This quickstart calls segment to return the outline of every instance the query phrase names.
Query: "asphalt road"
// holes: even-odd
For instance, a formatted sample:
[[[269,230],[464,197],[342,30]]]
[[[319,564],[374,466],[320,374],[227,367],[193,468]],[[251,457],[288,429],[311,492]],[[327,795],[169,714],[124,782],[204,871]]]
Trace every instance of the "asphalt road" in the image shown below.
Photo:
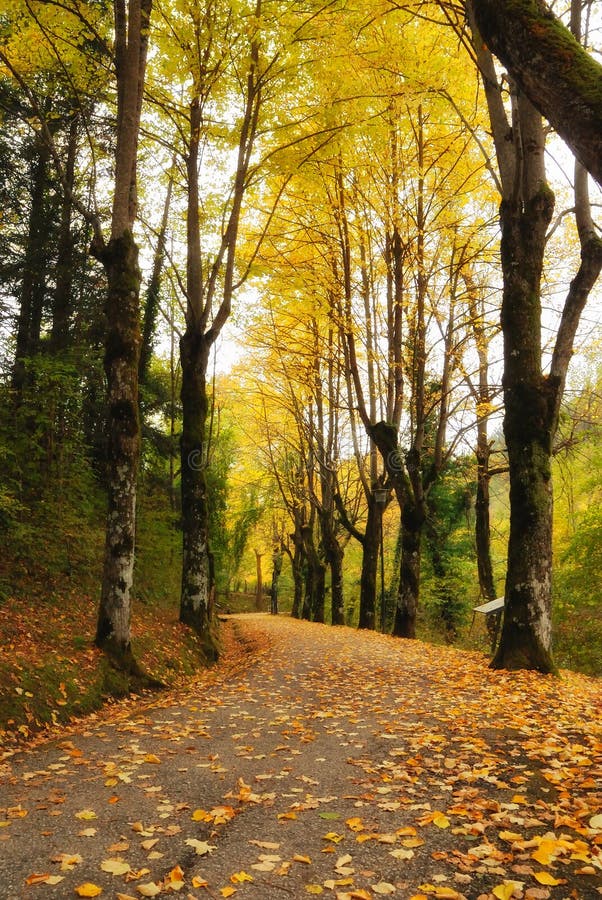
[[[560,680],[527,673],[491,673],[480,656],[361,632],[260,615],[232,617],[224,627],[239,646],[185,691],[122,704],[79,722],[62,736],[6,756],[0,767],[0,899],[89,897],[123,898],[167,895],[258,900],[319,895],[347,900],[385,896],[400,898],[589,900],[602,895],[602,691],[595,681],[569,675]]]

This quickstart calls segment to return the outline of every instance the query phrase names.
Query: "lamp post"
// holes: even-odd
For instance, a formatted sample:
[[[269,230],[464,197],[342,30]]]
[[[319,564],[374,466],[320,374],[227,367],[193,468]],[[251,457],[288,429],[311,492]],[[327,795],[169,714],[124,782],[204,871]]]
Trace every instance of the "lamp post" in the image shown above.
[[[380,610],[380,630],[384,634],[385,626],[385,602],[384,579],[384,554],[383,519],[384,511],[388,502],[389,494],[389,490],[383,487],[374,489],[374,500],[380,509],[380,563],[381,585]]]

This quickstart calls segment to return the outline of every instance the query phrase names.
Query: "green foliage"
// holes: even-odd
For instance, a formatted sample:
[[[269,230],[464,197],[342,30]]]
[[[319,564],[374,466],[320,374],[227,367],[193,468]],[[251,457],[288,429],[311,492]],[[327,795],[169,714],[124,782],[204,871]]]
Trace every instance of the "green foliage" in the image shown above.
[[[602,538],[602,453],[599,448],[599,435],[595,430],[568,460],[571,493],[570,500],[564,493],[558,498],[559,516],[566,515],[565,502],[573,507],[572,530],[567,536],[560,534],[557,543],[557,558],[554,579],[554,618],[555,654],[560,665],[596,675],[602,674]]]
[[[470,512],[474,498],[474,461],[470,458],[462,458],[452,462],[433,486],[428,499],[429,512],[426,530],[426,554],[423,577],[423,598],[427,622],[433,628],[441,630],[448,641],[455,640],[459,632],[469,619],[470,610],[478,594],[473,528]]]

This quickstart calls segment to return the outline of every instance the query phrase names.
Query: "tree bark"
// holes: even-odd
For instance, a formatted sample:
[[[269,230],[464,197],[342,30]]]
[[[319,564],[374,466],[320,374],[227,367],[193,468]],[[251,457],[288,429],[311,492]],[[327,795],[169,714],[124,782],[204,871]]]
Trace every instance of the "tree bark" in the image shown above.
[[[359,628],[374,630],[376,622],[376,613],[380,530],[382,519],[382,507],[375,501],[373,491],[367,498],[367,518],[362,543],[363,548],[360,587]]]
[[[304,608],[313,622],[325,623],[325,583],[326,567],[315,545],[312,526],[308,524],[302,527],[304,546],[308,569],[306,583],[307,587]]]
[[[588,54],[554,15],[543,0],[472,0],[474,15],[480,32],[489,49],[500,59],[520,88],[539,112],[547,119],[598,183],[602,185],[602,66]]]
[[[12,375],[12,386],[17,403],[27,380],[26,360],[38,350],[48,262],[47,256],[48,220],[45,200],[49,184],[49,172],[50,150],[41,136],[36,135],[33,142],[31,172],[31,203],[29,214],[27,241],[21,283],[19,312],[17,326],[15,357]]]
[[[401,513],[402,545],[400,578],[392,633],[396,636],[413,639],[416,637],[416,623],[419,595],[421,559],[422,533],[425,519],[424,510],[413,502],[410,497],[406,497]]]
[[[508,453],[510,476],[510,533],[508,547],[505,614],[500,641],[493,663],[495,668],[534,668],[547,673],[554,670],[551,652],[552,487],[551,480],[552,425],[550,416],[558,386],[541,374],[541,280],[546,231],[553,213],[554,196],[544,183],[525,204],[503,200],[501,206],[502,243],[501,249],[504,284],[502,307],[502,325],[504,336],[504,431]]]
[[[278,615],[279,609],[279,582],[281,574],[283,562],[283,553],[279,543],[274,546],[272,557],[272,575],[270,591],[270,611],[271,615]]]
[[[65,168],[65,178],[67,189],[62,192],[57,253],[56,284],[52,308],[52,324],[50,340],[50,349],[57,354],[68,347],[73,303],[72,293],[74,252],[74,240],[72,230],[73,200],[78,134],[78,117],[75,113],[71,117],[67,145],[67,156]]]
[[[210,602],[212,587],[212,566],[209,539],[209,517],[206,475],[207,458],[206,427],[209,405],[206,389],[210,345],[194,326],[188,326],[180,342],[180,354],[182,369],[181,401],[182,405],[182,430],[180,443],[183,550],[180,610],[180,621],[193,629],[202,641],[204,653],[209,661],[216,660],[218,652],[211,628],[210,613]]]
[[[131,593],[133,581],[136,505],[136,482],[139,453],[138,385],[137,378],[140,341],[138,300],[141,277],[138,261],[138,249],[130,232],[126,231],[120,238],[112,238],[99,255],[108,275],[108,289],[105,309],[108,326],[105,351],[104,366],[107,381],[108,425],[107,470],[108,506],[103,574],[95,643],[117,661],[121,668],[134,673],[139,672],[132,655],[130,639]]]
[[[257,611],[261,611],[263,603],[263,585],[262,562],[261,562],[263,554],[256,549],[255,548],[256,570],[256,580],[255,603],[255,607]]]

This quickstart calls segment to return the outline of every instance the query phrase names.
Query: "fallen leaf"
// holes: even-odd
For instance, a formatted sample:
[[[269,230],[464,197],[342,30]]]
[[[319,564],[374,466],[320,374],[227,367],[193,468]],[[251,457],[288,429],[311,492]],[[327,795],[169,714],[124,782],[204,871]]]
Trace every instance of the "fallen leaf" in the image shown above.
[[[36,884],[45,883],[50,876],[50,873],[33,873],[24,880],[27,885],[32,885]]]
[[[88,898],[93,898],[99,896],[102,892],[102,888],[95,884],[87,882],[78,886],[74,889],[76,894],[81,897]]]
[[[210,845],[207,841],[202,841],[192,838],[185,840],[186,845],[193,847],[195,850],[197,855],[205,855],[211,852],[216,849],[216,845]]]
[[[137,886],[136,889],[138,893],[145,897],[154,897],[161,893],[162,889],[158,884],[152,882],[143,884]]]
[[[146,754],[144,758],[144,762],[152,764],[160,764],[161,761],[156,755],[148,753],[150,754]]]
[[[103,871],[116,876],[120,876],[125,874],[131,870],[129,863],[120,859],[107,859],[102,862],[100,867]]]
[[[253,877],[244,871],[240,871],[231,875],[230,878],[233,884],[241,884],[247,882],[252,882],[254,881]]]
[[[511,900],[514,894],[516,885],[514,882],[505,882],[493,888],[492,893],[499,900]]]
[[[396,888],[393,884],[386,882],[382,881],[378,883],[371,885],[371,888],[374,893],[381,895],[387,895],[392,894],[396,892]]]
[[[549,873],[544,871],[539,872],[534,872],[533,877],[541,884],[553,886],[565,883],[565,879],[557,879]]]

